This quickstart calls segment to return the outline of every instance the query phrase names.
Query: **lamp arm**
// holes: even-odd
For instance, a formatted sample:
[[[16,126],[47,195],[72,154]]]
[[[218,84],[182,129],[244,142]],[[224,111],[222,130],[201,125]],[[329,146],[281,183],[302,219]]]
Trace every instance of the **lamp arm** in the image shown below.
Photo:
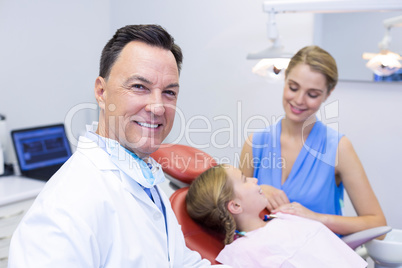
[[[272,9],[269,13],[269,18],[267,24],[267,31],[268,37],[271,42],[273,42],[273,47],[280,47],[279,37],[279,33],[277,27],[276,19],[275,16],[276,12],[273,10]]]
[[[378,45],[381,50],[388,50],[390,43],[392,39],[390,33],[391,28],[396,27],[402,27],[402,16],[396,16],[398,17],[394,17],[386,19],[383,22],[383,24],[386,29],[385,35],[384,36],[380,43]]]
[[[379,41],[378,47],[379,47],[381,51],[386,50],[388,50],[392,39],[390,33],[390,28],[387,28],[384,36],[382,40],[381,41],[380,43]]]
[[[402,27],[402,16],[396,16],[398,17],[394,17],[386,19],[383,22],[384,27],[388,29],[392,28],[393,27]]]

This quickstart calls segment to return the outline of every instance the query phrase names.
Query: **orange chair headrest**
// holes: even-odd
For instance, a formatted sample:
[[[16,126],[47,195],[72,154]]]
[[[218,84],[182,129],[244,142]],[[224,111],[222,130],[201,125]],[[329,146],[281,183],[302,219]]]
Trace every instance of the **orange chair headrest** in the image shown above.
[[[151,154],[151,157],[155,159],[162,167],[163,171],[174,178],[185,183],[190,184],[198,176],[209,168],[217,165],[216,161],[208,154],[196,148],[184,145],[176,144],[162,144],[158,150]]]

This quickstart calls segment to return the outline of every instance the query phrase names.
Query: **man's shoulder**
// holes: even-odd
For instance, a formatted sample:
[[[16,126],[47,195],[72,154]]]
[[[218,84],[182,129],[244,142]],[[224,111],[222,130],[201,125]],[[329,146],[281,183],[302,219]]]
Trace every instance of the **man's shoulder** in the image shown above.
[[[108,174],[101,170],[94,164],[95,160],[77,151],[73,155],[52,177],[46,184],[42,192],[38,197],[39,201],[43,203],[43,205],[50,207],[63,207],[76,206],[84,209],[88,203],[96,203],[100,200],[104,200],[104,192],[110,187],[104,184],[112,181],[107,179],[106,178]]]

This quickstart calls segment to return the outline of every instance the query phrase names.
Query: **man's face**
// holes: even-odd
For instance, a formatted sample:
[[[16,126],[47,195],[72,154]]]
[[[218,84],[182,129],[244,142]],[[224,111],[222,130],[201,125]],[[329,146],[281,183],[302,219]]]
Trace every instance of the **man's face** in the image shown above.
[[[179,74],[175,58],[169,50],[154,47],[138,41],[133,41],[125,46],[112,68],[108,79],[106,80],[101,77],[96,78],[95,93],[101,112],[98,133],[102,136],[116,140],[124,147],[135,153],[141,158],[146,157],[157,149],[169,133],[173,124],[175,113],[175,108],[179,91]]]

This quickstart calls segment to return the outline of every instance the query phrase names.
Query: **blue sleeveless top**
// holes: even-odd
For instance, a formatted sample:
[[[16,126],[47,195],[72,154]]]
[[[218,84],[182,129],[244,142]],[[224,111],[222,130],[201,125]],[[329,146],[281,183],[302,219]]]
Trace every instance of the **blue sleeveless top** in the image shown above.
[[[344,188],[342,182],[337,187],[335,177],[335,163],[338,145],[340,139],[343,135],[332,129],[326,126],[320,121],[317,120],[314,125],[294,164],[288,177],[284,184],[281,183],[284,161],[281,157],[281,146],[280,142],[281,132],[281,121],[274,125],[267,128],[261,132],[254,133],[252,142],[254,171],[254,177],[258,179],[258,184],[265,184],[273,186],[284,191],[291,202],[296,201],[312,211],[319,213],[338,215],[342,215],[343,192]]]

